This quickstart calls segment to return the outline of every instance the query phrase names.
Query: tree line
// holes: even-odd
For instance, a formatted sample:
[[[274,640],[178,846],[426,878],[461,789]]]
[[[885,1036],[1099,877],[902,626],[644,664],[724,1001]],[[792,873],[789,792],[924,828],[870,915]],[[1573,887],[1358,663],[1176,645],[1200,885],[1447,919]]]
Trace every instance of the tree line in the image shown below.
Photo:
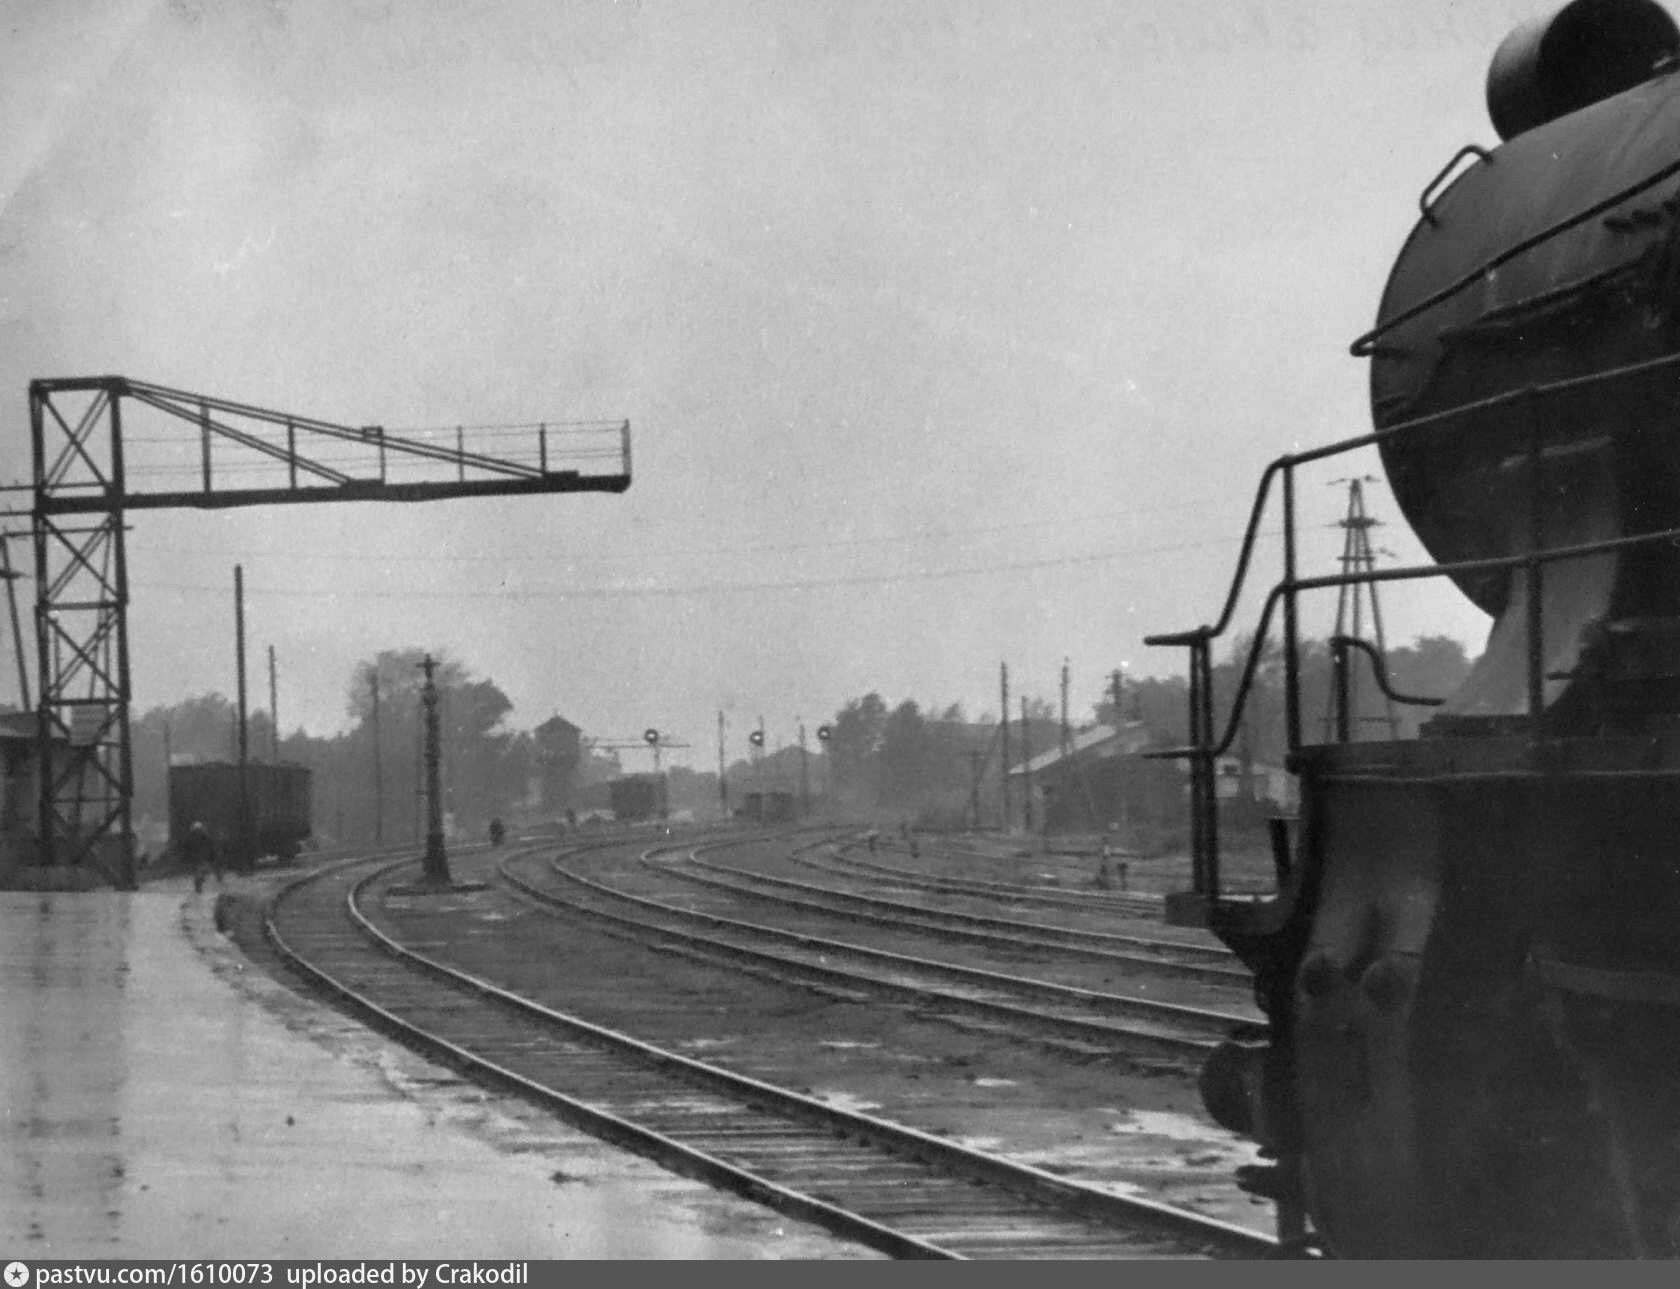
[[[925,710],[912,698],[891,706],[876,691],[848,701],[834,719],[829,747],[836,805],[842,813],[919,818],[934,823],[1001,819],[1003,760],[1002,730],[995,714],[968,721],[959,705]],[[1073,736],[1095,724],[1133,728],[1144,748],[1158,750],[1184,745],[1188,739],[1188,683],[1183,677],[1123,679],[1118,702],[1107,685],[1069,723]],[[1276,640],[1264,642],[1245,708],[1228,754],[1258,764],[1283,767],[1288,747],[1286,681],[1282,651]],[[1387,649],[1385,670],[1392,690],[1410,696],[1445,697],[1469,675],[1471,660],[1457,639],[1424,635],[1409,645]],[[1355,739],[1415,738],[1432,708],[1390,703],[1382,695],[1363,656],[1355,654],[1351,690],[1351,722]],[[1327,641],[1305,640],[1299,652],[1299,692],[1303,742],[1332,740],[1332,656]],[[1060,746],[1062,724],[1057,706],[1041,698],[1028,697],[1024,724],[1017,712],[1010,714],[1009,768]],[[1224,731],[1254,639],[1238,637],[1213,671],[1216,732]]]
[[[1001,816],[1004,733],[991,712],[970,718],[960,704],[926,705],[910,697],[892,704],[873,691],[845,702],[830,722],[829,742],[734,762],[725,770],[728,805],[735,810],[753,790],[806,791],[830,817],[906,819],[932,824],[995,823]],[[312,769],[316,837],[335,843],[397,842],[424,836],[421,649],[386,650],[356,666],[344,697],[348,728],[325,738],[297,730],[276,739],[271,714],[256,710],[247,723],[250,757],[300,763]],[[480,834],[492,819],[555,819],[606,807],[605,785],[624,771],[616,756],[558,717],[529,731],[508,726],[513,703],[499,687],[445,654],[437,666],[445,809],[458,833]],[[131,724],[136,819],[155,841],[166,815],[168,759],[231,760],[237,756],[237,708],[219,693],[145,711]],[[1187,684],[1181,677],[1125,679],[1118,701],[1105,685],[1069,721],[1075,732],[1095,723],[1133,727],[1150,748],[1178,746],[1187,738]],[[1232,756],[1281,767],[1288,746],[1282,652],[1271,640],[1265,644]],[[1472,665],[1462,645],[1446,636],[1427,636],[1386,653],[1392,687],[1409,694],[1442,696],[1458,687]],[[1353,721],[1356,738],[1414,737],[1431,709],[1389,705],[1378,692],[1365,660],[1357,658]],[[1324,641],[1308,640],[1301,646],[1300,689],[1304,740],[1315,743],[1329,734],[1332,685],[1330,649]],[[1010,713],[1009,767],[1058,747],[1063,727],[1056,704],[1028,696],[1025,721]],[[678,765],[665,768],[670,809],[699,818],[716,817],[724,801],[716,774]],[[1213,670],[1217,721],[1223,729],[1252,638],[1238,640]]]
[[[426,651],[410,648],[384,651],[356,666],[344,700],[349,727],[326,738],[297,730],[276,739],[271,713],[258,710],[247,717],[247,744],[250,760],[292,762],[310,768],[316,838],[326,843],[396,842],[424,837],[422,661]],[[435,670],[443,770],[444,810],[458,833],[481,834],[492,818],[508,818],[532,803],[532,784],[542,780],[541,768],[564,780],[565,788],[616,774],[616,761],[594,753],[583,739],[557,764],[540,735],[506,725],[514,704],[492,680],[475,677],[461,661],[442,654]],[[131,724],[131,744],[135,786],[134,810],[139,825],[156,840],[167,816],[167,767],[171,760],[228,761],[238,757],[237,707],[224,695],[213,693],[146,711]]]

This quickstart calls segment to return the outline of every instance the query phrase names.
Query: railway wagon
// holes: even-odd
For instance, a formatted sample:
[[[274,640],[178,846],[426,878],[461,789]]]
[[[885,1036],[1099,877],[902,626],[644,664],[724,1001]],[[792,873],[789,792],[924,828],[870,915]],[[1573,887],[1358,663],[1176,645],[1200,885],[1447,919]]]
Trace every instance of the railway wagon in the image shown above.
[[[665,782],[662,776],[636,775],[612,781],[609,788],[611,806],[615,818],[622,822],[634,822],[663,817],[666,812],[666,795]]]
[[[203,822],[214,837],[229,867],[250,870],[259,856],[272,854],[287,862],[295,858],[312,832],[311,771],[296,763],[247,763],[244,767],[244,800],[249,820],[249,844],[241,824],[241,766],[233,761],[172,765],[169,770],[169,830],[172,843],[178,843],[195,821]]]
[[[782,791],[750,792],[745,795],[743,804],[736,812],[736,819],[766,824],[792,822],[798,819],[797,799],[792,792]]]
[[[1190,739],[1175,754],[1191,762],[1194,888],[1170,905],[1186,920],[1199,915],[1248,965],[1269,1024],[1263,1042],[1232,1036],[1204,1068],[1202,1096],[1216,1119],[1258,1140],[1268,1161],[1239,1174],[1249,1188],[1278,1202],[1281,1227],[1303,1248],[1361,1257],[1608,1257],[1680,1255],[1680,510],[1680,26],[1652,0],[1577,0],[1515,30],[1494,54],[1486,91],[1499,145],[1464,147],[1424,189],[1371,327],[1351,348],[1369,361],[1373,432],[1276,459],[1264,474],[1232,594],[1216,624],[1149,640],[1190,652]],[[1375,648],[1349,636],[1330,640],[1340,684],[1334,734],[1308,744],[1299,713],[1299,599],[1356,585],[1360,574],[1303,575],[1293,517],[1297,471],[1372,446],[1433,564],[1381,570],[1383,581],[1446,577],[1493,618],[1485,651],[1456,693],[1396,695]],[[1300,819],[1274,827],[1277,898],[1249,902],[1222,890],[1215,766],[1236,735],[1264,638],[1281,618],[1291,767],[1299,777]],[[1268,596],[1228,717],[1213,697],[1212,644],[1229,626],[1262,515],[1275,499],[1285,515],[1282,578]],[[1360,741],[1347,697],[1354,672],[1398,700],[1439,703],[1416,740]]]

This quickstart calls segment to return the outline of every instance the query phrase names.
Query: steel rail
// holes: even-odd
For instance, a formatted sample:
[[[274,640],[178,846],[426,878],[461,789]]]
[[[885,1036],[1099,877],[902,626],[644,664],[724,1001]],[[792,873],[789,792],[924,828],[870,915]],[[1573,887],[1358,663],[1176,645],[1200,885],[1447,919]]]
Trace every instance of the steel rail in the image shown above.
[[[1231,1030],[1257,1030],[1264,1022],[1255,1017],[1078,988],[905,955],[682,908],[613,888],[568,869],[555,860],[549,864],[555,875],[599,897],[644,908],[679,922],[698,922],[750,936],[798,945],[822,955],[843,955],[872,962],[892,970],[926,973],[955,979],[960,984],[1008,996],[1034,995],[1046,1002],[1108,1014],[1104,1020],[1056,1013],[970,994],[955,994],[922,985],[911,985],[775,953],[673,926],[652,923],[607,909],[584,907],[501,867],[501,875],[509,885],[540,902],[554,904],[638,930],[681,938],[729,956],[796,969],[853,987],[892,992],[923,1002],[936,998],[943,1003],[1074,1034],[1086,1040],[1153,1044],[1180,1053],[1187,1051],[1205,1055]],[[1146,1032],[1115,1023],[1117,1016],[1167,1025],[1192,1026],[1198,1034]]]
[[[384,864],[351,885],[340,908],[364,953],[373,950],[433,978],[499,1004],[508,1011],[665,1073],[714,1089],[748,1107],[767,1107],[780,1118],[819,1125],[830,1150],[842,1134],[894,1155],[900,1170],[916,1164],[1027,1196],[1038,1214],[1049,1201],[1048,1224],[1073,1218],[1114,1228],[1118,1241],[1131,1244],[1141,1223],[1152,1228],[1143,1238],[1176,1240],[1208,1255],[1261,1258],[1277,1251],[1276,1241],[1257,1232],[1152,1201],[1116,1195],[865,1114],[841,1110],[820,1101],[659,1048],[630,1036],[559,1012],[413,950],[378,928],[360,907],[365,892],[378,879],[416,862]],[[325,869],[299,879],[278,896],[264,928],[278,953],[347,1004],[419,1046],[516,1090],[591,1130],[797,1216],[805,1217],[897,1256],[948,1258],[965,1256],[960,1250],[909,1234],[847,1208],[777,1182],[752,1169],[549,1086],[425,1028],[342,981],[287,942],[276,923],[280,901],[327,873]],[[1030,1243],[1021,1232],[987,1238],[983,1231],[972,1236],[984,1251]]]
[[[663,869],[679,879],[757,900],[888,929],[908,929],[963,942],[1070,955],[1139,968],[1152,973],[1219,984],[1246,986],[1253,980],[1249,972],[1235,967],[1178,961],[1120,949],[1159,944],[1106,933],[1043,925],[1016,920],[935,909],[785,878],[700,858],[703,847],[691,851],[687,864],[704,872],[689,871],[672,864]],[[754,887],[732,878],[795,893],[789,896]]]
[[[1254,1018],[1187,1006],[1094,991],[893,952],[678,907],[614,889],[566,870],[555,861],[554,869],[573,880],[605,893],[667,914],[776,939],[798,943],[827,952],[843,952],[899,967],[908,967],[948,974],[976,983],[1038,994],[1050,1000],[1080,1003],[1121,1012],[1194,1022],[1234,1026],[1251,1026],[1257,1023]]]
[[[1013,902],[1051,907],[1075,907],[1089,910],[1097,905],[1110,905],[1115,913],[1160,917],[1163,905],[1158,897],[1136,896],[1116,896],[1112,893],[1073,894],[1054,887],[1027,885],[979,879],[941,878],[923,874],[916,874],[863,859],[854,854],[836,854],[837,862],[887,877],[901,884],[920,888],[1006,899]]]
[[[1094,893],[1088,898],[1082,893],[1067,892],[1058,897],[1050,894],[1016,894],[1020,892],[1050,892],[1057,888],[1027,887],[957,878],[942,878],[927,874],[908,875],[903,870],[872,863],[847,853],[845,847],[838,847],[827,857],[833,863],[827,863],[808,855],[792,855],[795,862],[824,874],[846,878],[856,876],[844,870],[854,867],[882,877],[894,884],[934,893],[1041,907],[1130,917],[1139,916],[1123,906],[1116,908],[1093,907],[1100,901],[1100,893]],[[1194,956],[1217,961],[1226,961],[1235,957],[1229,949],[1217,943],[1113,934],[1145,948]],[[1149,915],[1159,917],[1160,908],[1152,908]]]
[[[458,1067],[511,1088],[596,1135],[684,1169],[710,1183],[726,1187],[780,1211],[812,1221],[897,1257],[945,1259],[961,1256],[929,1242],[918,1240],[844,1209],[780,1185],[722,1159],[543,1084],[404,1017],[336,977],[283,938],[272,911],[264,924],[267,939],[288,965],[387,1032]],[[483,997],[494,1000],[567,1028],[578,1029],[601,1041],[637,1046],[677,1063],[686,1060],[573,1017],[567,1017],[405,947],[372,925],[358,907],[359,894],[372,880],[416,863],[411,858],[384,865],[352,886],[345,904],[356,930],[380,952]],[[281,892],[275,904],[301,886],[330,872],[322,870],[305,876]],[[377,861],[350,860],[340,868]]]
[[[503,871],[503,881],[553,916],[580,916],[607,934],[621,934],[645,944],[652,935],[706,961],[763,977],[781,985],[798,985],[852,1000],[883,995],[924,1010],[935,1003],[946,1012],[1006,1021],[1015,1040],[1036,1043],[1088,1057],[1145,1051],[1177,1061],[1206,1058],[1217,1045],[1213,1038],[1189,1036],[1169,1029],[1142,1029],[1149,1019],[1128,1023],[1116,1018],[1092,1018],[1024,1006],[979,991],[959,992],[830,965],[821,953],[815,961],[721,939],[698,932],[648,921],[562,895]],[[1245,1021],[1249,1029],[1258,1030],[1258,1021]]]

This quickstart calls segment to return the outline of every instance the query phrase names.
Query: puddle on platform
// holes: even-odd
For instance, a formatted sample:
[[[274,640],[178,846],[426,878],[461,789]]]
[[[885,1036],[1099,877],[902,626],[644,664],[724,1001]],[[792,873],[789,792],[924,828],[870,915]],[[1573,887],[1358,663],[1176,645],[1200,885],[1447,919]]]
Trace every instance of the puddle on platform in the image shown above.
[[[976,1087],[987,1088],[1013,1087],[1018,1085],[1018,1081],[1013,1079],[998,1077],[976,1077],[971,1080]]]
[[[881,1043],[870,1041],[833,1040],[823,1040],[819,1042],[819,1046],[832,1049],[864,1049],[871,1050],[880,1048]]]
[[[155,890],[142,893],[0,894],[0,1160],[0,1246],[26,1258],[519,1258],[666,1259],[871,1257],[868,1251],[660,1168],[509,1100],[489,1095],[338,1015],[310,1004],[251,966],[211,926],[211,897]]]
[[[1121,1134],[1139,1134],[1197,1143],[1219,1142],[1228,1135],[1216,1125],[1191,1115],[1162,1111],[1138,1110],[1116,1111],[1123,1120],[1109,1125],[1109,1132]]]
[[[815,1099],[835,1108],[854,1113],[870,1113],[880,1108],[880,1104],[845,1092],[817,1089],[808,1094]]]

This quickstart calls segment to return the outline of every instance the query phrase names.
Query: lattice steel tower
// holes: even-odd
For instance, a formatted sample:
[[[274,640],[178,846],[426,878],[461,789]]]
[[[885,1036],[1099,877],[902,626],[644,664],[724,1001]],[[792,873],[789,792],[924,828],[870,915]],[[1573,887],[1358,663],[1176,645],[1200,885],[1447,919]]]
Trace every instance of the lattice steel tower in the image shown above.
[[[32,530],[36,588],[35,619],[40,781],[38,828],[42,863],[98,864],[119,887],[135,884],[129,709],[131,686],[127,615],[130,598],[125,542],[128,511],[356,501],[404,501],[588,491],[623,492],[631,485],[629,421],[551,422],[389,433],[381,426],[354,427],[112,376],[33,380],[29,388],[33,468]],[[125,427],[144,419],[147,433],[125,442]]]
[[[1364,642],[1364,606],[1368,601],[1374,649],[1385,666],[1388,657],[1376,582],[1369,576],[1376,571],[1369,533],[1381,523],[1366,513],[1362,482],[1376,480],[1365,477],[1348,480],[1349,496],[1347,512],[1337,525],[1344,530],[1344,543],[1340,560],[1342,576],[1361,579],[1340,585],[1332,642],[1347,637]],[[1358,668],[1351,658],[1347,660],[1346,694],[1347,716],[1353,729],[1358,730]],[[1336,682],[1333,674],[1324,719],[1324,742],[1332,741],[1337,703]],[[1384,693],[1385,714],[1369,718],[1387,723],[1391,740],[1399,738],[1399,722],[1394,702]]]

